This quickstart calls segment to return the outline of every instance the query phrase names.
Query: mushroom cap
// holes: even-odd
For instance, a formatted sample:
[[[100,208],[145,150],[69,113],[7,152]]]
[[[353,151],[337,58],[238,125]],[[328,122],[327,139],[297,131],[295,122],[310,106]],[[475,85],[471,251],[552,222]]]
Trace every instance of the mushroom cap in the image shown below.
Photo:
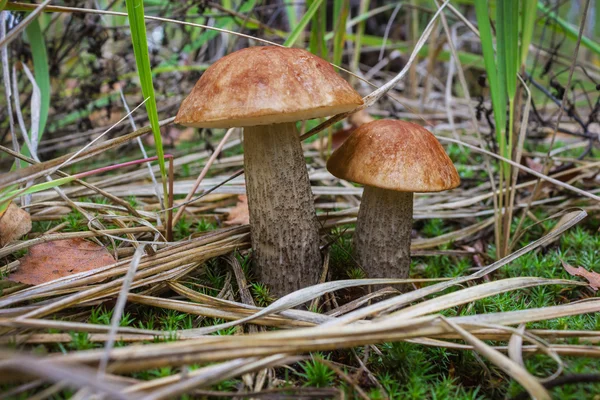
[[[183,101],[174,122],[187,126],[213,128],[222,128],[264,125],[297,121],[328,116],[350,111],[363,104],[361,96],[324,60],[302,49],[265,46],[245,48],[223,57],[208,68],[197,82],[190,95]]]
[[[404,192],[439,192],[457,187],[460,183],[460,178],[452,162],[434,135],[422,126],[410,122],[393,120],[378,120],[363,125],[356,129],[344,143],[332,154],[327,163],[327,169],[336,177],[369,186]]]

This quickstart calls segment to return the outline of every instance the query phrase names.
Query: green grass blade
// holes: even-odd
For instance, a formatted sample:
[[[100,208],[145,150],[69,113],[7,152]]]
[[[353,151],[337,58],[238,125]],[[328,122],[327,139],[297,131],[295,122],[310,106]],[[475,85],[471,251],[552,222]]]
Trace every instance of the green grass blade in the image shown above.
[[[506,42],[507,38],[505,8],[502,3],[503,0],[499,0],[496,9],[496,57],[497,73],[499,96],[498,94],[499,101],[497,105],[493,105],[496,113],[496,106],[501,118],[501,125],[496,127],[498,132],[504,132],[506,125],[506,113],[507,109],[506,105],[507,85],[507,61],[507,47]],[[498,143],[501,150],[503,150],[504,137],[498,137]],[[505,153],[500,154],[505,155]]]
[[[544,6],[541,2],[537,2],[537,8],[543,12],[546,17],[552,19],[556,24],[562,28],[562,32],[564,32],[567,37],[572,40],[577,40],[579,33],[578,29],[562,19],[555,12]],[[600,44],[586,36],[582,36],[581,40],[581,44],[592,51],[597,55],[600,55]],[[543,18],[537,23],[544,23]]]
[[[38,19],[34,19],[26,28],[25,31],[30,43],[34,68],[34,76],[41,93],[40,111],[40,115],[38,137],[38,142],[42,138],[46,125],[48,117],[51,90],[50,85],[49,67],[45,43],[44,39]]]
[[[3,11],[6,5],[8,0],[0,0],[0,11]]]
[[[341,65],[343,52],[345,46],[346,34],[346,24],[349,13],[349,2],[344,0],[336,0],[334,4],[334,21],[333,52],[333,56],[332,63],[335,65]]]
[[[18,189],[11,191],[3,195],[0,199],[0,203],[4,204],[15,196],[21,196],[31,194],[49,189],[63,185],[72,181],[77,178],[73,176],[69,176],[33,185],[29,187],[24,190]]]
[[[17,189],[3,190],[0,195],[0,211],[7,207],[11,200],[15,197],[34,193],[46,190],[60,186],[78,179],[80,179],[100,173],[106,172],[133,165],[138,165],[145,162],[154,161],[158,158],[154,156],[152,157],[130,161],[103,167],[69,176],[37,184],[24,189]],[[172,158],[172,154],[167,156]]]
[[[185,53],[190,53],[200,48],[222,33],[214,30],[206,30],[200,34],[197,38],[192,37],[192,42],[184,46],[183,51]],[[216,20],[215,27],[225,29],[233,29],[236,23],[237,18],[233,16],[227,16]],[[245,1],[238,11],[241,14],[250,13],[256,4],[256,0],[249,1]],[[230,3],[224,2],[223,5],[226,6]],[[197,28],[191,31],[196,32]],[[247,23],[247,27],[251,25]],[[176,64],[175,58],[173,61]]]
[[[326,45],[324,38],[326,31],[326,2],[322,2],[313,19],[311,23],[310,39],[309,44],[309,48],[312,53],[322,58],[327,59],[328,57],[328,53]],[[312,1],[308,3],[309,5]]]
[[[498,73],[496,69],[496,59],[494,54],[493,37],[488,14],[488,4],[487,0],[475,0],[475,5],[476,17],[480,33],[481,43],[484,63],[490,89],[490,93],[494,110],[494,118],[498,132],[503,125],[503,121],[505,121],[505,107],[503,114],[500,109],[500,103],[505,104],[505,96],[501,96],[505,89],[503,85],[501,91],[498,79]]]
[[[355,73],[359,70],[358,66],[361,53],[362,45],[362,36],[364,35],[365,25],[365,21],[363,20],[358,23],[356,34],[355,33],[356,38],[354,42],[354,51],[352,59],[350,65],[351,71]],[[360,0],[359,15],[367,14],[369,9],[370,0]]]
[[[596,21],[594,25],[594,35],[596,38],[600,38],[600,24],[598,21],[598,15],[600,15],[600,0],[596,0],[594,5],[595,9],[596,17]]]
[[[363,35],[361,39],[364,46],[371,46],[380,47],[385,44],[387,48],[399,49],[402,52],[409,52],[412,48],[412,44],[408,43],[389,39],[384,43],[383,38],[378,36],[368,35]],[[476,67],[481,69],[485,68],[484,58],[479,55],[462,51],[458,52],[460,62],[465,66],[469,66]],[[443,50],[438,54],[437,59],[441,61],[449,61],[451,55],[449,51]],[[429,45],[424,45],[419,52],[419,56],[427,56],[429,53]],[[354,42],[357,37],[353,34],[345,34],[345,40]]]
[[[519,20],[518,14],[519,10],[518,3],[513,0],[500,0],[498,5],[504,7],[504,22],[503,20],[505,38],[504,43],[505,48],[506,84],[508,98],[511,103],[513,101],[516,93],[518,68],[519,40],[518,34]],[[499,20],[497,24],[501,24]]]
[[[293,2],[286,2],[285,9],[287,19],[290,29],[293,27],[297,26],[298,22],[298,20],[295,7],[295,2],[291,1]]]
[[[402,2],[394,2],[379,7],[373,8],[364,12],[349,20],[346,25],[346,28],[350,28],[377,15],[393,9]],[[331,40],[334,36],[334,32],[327,32],[325,39],[326,41]],[[347,3],[346,6],[350,6]]]
[[[292,47],[313,17],[321,5],[324,0],[314,0],[300,21],[295,27],[286,40],[283,45],[287,47]]]
[[[167,204],[166,198],[167,194],[166,185],[167,183],[166,170],[164,159],[164,153],[155,98],[148,48],[143,4],[143,0],[126,0],[127,12],[131,30],[132,41],[137,68],[143,95],[146,100],[146,108],[153,134],[156,148],[163,185],[164,203]]]
[[[535,24],[537,0],[521,0],[521,44],[519,66],[521,66],[525,64],[532,39]]]

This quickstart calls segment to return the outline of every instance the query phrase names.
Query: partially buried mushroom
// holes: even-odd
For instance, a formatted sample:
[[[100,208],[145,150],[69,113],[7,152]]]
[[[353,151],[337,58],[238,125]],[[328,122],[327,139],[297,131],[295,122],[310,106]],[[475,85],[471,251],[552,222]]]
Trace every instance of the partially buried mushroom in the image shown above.
[[[331,156],[327,164],[328,170],[336,177],[365,185],[354,237],[354,249],[357,260],[370,278],[405,278],[409,277],[410,261],[410,244],[413,209],[413,192],[439,192],[457,187],[461,183],[457,171],[441,145],[432,133],[417,124],[403,121],[389,120],[378,120],[363,125],[355,130],[350,136]]]
[[[348,83],[337,74],[329,63],[304,50],[266,46],[243,49],[222,58],[206,70],[195,86],[191,94],[183,101],[175,121],[186,126],[212,128],[244,127],[244,163],[253,249],[260,281],[269,285],[275,295],[279,296],[316,283],[321,266],[318,227],[310,184],[296,122],[350,111],[363,104],[362,98]]]

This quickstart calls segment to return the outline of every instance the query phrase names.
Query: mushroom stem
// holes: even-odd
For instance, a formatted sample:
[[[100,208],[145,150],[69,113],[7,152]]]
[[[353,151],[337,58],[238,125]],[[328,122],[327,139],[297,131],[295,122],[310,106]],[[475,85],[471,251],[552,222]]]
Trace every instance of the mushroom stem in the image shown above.
[[[408,278],[410,267],[410,245],[413,209],[413,193],[396,191],[369,186],[365,186],[359,211],[354,238],[354,250],[356,258],[369,278]]]
[[[318,227],[310,183],[298,132],[294,122],[244,128],[244,161],[251,230],[251,239],[260,281],[271,287],[271,292],[278,297],[299,289],[316,283],[320,272],[321,264]]]

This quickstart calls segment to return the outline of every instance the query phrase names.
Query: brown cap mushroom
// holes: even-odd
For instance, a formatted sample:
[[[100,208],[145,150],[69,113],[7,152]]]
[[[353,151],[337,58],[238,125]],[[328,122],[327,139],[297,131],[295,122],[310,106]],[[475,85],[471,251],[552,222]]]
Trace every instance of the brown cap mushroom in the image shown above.
[[[460,183],[460,179],[454,166],[441,145],[432,133],[420,126],[410,122],[390,120],[378,120],[358,127],[345,142],[331,156],[327,164],[328,170],[336,177],[365,185],[354,238],[354,250],[360,263],[369,277],[376,278],[408,278],[410,264],[410,240],[413,206],[413,192],[439,192],[457,187]]]
[[[452,162],[435,136],[422,126],[411,122],[392,120],[378,120],[358,127],[338,150],[332,154],[327,164],[329,171],[339,178],[366,185],[391,190],[407,192],[439,192],[457,187],[461,182]]]
[[[328,116],[351,111],[364,103],[361,96],[342,78],[337,74],[329,63],[305,50],[270,46],[242,49],[222,58],[205,71],[191,93],[183,102],[177,115],[175,122],[187,126],[214,128],[245,127],[298,121]]]
[[[183,102],[175,121],[186,126],[213,128],[244,127],[244,161],[253,250],[260,280],[270,286],[275,295],[279,296],[316,283],[321,267],[318,227],[310,184],[298,132],[295,125],[297,121],[327,116],[350,111],[363,104],[362,99],[345,80],[338,75],[330,64],[305,50],[276,47],[252,47],[235,52],[219,60],[206,70],[190,94]]]

